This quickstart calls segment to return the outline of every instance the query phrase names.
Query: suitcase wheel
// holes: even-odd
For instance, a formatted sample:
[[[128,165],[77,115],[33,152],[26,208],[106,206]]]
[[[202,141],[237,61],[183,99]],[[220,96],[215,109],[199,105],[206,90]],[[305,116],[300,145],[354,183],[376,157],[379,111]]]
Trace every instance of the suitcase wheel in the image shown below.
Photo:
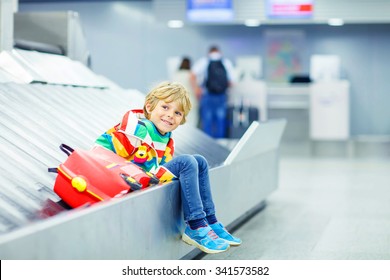
[[[141,184],[135,180],[135,179],[130,176],[127,175],[123,173],[120,173],[120,175],[129,186],[132,191],[138,190],[142,188],[142,184]]]
[[[154,185],[159,183],[159,179],[153,174],[150,172],[146,172],[146,173],[150,178],[149,185]]]

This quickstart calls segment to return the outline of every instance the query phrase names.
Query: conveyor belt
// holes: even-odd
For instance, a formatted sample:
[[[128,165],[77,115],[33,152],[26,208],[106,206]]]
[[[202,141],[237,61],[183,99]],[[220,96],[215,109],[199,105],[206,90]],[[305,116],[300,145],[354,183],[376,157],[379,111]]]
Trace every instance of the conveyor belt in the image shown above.
[[[0,259],[170,259],[185,258],[193,253],[195,249],[179,241],[184,226],[180,204],[179,187],[177,181],[163,186],[131,193],[127,196],[114,202],[104,202],[90,208],[67,211],[58,202],[59,198],[52,190],[56,174],[46,172],[48,167],[55,167],[66,159],[66,155],[59,150],[58,145],[65,143],[75,148],[89,149],[100,134],[118,122],[127,110],[142,107],[145,95],[135,90],[125,90],[115,87],[79,87],[41,83],[23,84],[9,82],[0,84]],[[176,154],[197,153],[204,155],[210,163],[210,178],[219,219],[229,227],[262,204],[268,195],[277,188],[278,162],[278,148],[285,121],[255,124],[231,152],[198,130],[188,125],[180,126],[174,133],[176,144]]]
[[[16,179],[25,187],[36,191],[38,183],[51,189],[54,183],[55,175],[47,172],[47,168],[57,166],[67,158],[58,148],[62,142],[78,148],[89,149],[98,135],[119,121],[123,113],[130,109],[139,106],[132,99],[141,101],[144,97],[140,92],[133,91],[87,88],[41,84],[22,85],[10,83],[0,85],[0,126],[1,132],[0,139],[1,151],[0,172],[1,178],[0,183],[16,190]],[[185,153],[197,153],[206,155],[211,167],[221,165],[229,153],[227,149],[215,143],[215,141],[201,132],[190,127],[183,126],[173,134],[177,139],[176,154]],[[33,213],[25,212],[27,218],[22,221],[26,224],[35,219]],[[9,196],[4,195],[4,200]]]

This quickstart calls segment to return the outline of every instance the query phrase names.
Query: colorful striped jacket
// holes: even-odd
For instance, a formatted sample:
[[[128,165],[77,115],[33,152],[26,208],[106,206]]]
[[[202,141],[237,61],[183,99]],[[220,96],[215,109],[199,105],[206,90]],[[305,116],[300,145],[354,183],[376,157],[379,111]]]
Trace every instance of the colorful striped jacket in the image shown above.
[[[161,165],[172,159],[174,151],[174,142],[170,132],[165,135],[160,134],[153,123],[145,118],[144,114],[142,109],[128,111],[123,117],[121,122],[104,133],[96,139],[95,143],[104,147],[114,152],[124,158],[136,164],[145,170],[154,174],[160,179],[160,182],[166,182],[172,180],[175,176],[168,170]]]

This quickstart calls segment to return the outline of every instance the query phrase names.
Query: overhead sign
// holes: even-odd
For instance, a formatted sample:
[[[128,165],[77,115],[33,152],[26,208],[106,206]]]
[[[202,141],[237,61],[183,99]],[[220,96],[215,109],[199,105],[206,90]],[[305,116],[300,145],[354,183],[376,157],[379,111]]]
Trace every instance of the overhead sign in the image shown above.
[[[270,18],[308,18],[312,17],[313,13],[313,4],[314,0],[267,0],[267,16]]]
[[[187,0],[187,20],[195,22],[219,22],[228,21],[232,20],[234,16],[232,0]]]

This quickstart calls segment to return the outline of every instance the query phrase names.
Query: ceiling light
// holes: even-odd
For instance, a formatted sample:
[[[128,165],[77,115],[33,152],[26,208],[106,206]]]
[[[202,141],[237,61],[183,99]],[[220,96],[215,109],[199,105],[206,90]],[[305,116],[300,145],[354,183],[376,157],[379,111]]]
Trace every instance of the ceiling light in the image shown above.
[[[332,26],[341,26],[345,23],[344,22],[342,19],[338,18],[332,18],[328,20],[328,24]]]
[[[183,21],[179,20],[171,20],[169,21],[168,21],[167,25],[169,26],[167,27],[174,28],[182,28],[184,25]]]
[[[260,21],[256,19],[247,19],[244,24],[249,27],[256,27],[260,25]]]

